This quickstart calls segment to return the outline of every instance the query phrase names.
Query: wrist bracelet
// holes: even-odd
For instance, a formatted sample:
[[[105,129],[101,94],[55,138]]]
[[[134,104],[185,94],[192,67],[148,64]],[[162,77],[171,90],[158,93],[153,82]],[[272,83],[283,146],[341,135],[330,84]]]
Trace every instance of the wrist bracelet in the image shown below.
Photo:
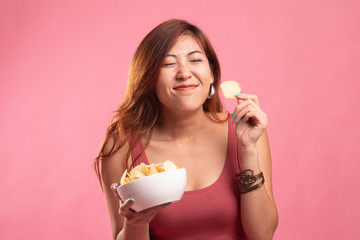
[[[241,171],[242,172],[236,174],[237,179],[236,182],[238,188],[241,194],[244,194],[254,190],[260,187],[264,184],[265,180],[264,175],[263,177],[263,172],[261,172],[258,174],[254,175],[254,174],[253,170],[249,169],[245,169],[247,170]],[[252,185],[259,179],[261,178],[262,179],[261,182],[260,182],[255,185]]]

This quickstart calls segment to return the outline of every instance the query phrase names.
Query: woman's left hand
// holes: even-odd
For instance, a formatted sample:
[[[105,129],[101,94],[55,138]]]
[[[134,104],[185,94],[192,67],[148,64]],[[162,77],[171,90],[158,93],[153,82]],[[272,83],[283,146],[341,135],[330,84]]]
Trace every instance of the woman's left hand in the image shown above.
[[[268,121],[267,116],[260,108],[258,99],[256,95],[246,94],[243,93],[239,96],[237,96],[238,105],[236,107],[233,114],[234,120],[236,124],[236,130],[235,130],[238,143],[245,147],[250,146],[255,146],[257,141],[263,132],[267,125]]]

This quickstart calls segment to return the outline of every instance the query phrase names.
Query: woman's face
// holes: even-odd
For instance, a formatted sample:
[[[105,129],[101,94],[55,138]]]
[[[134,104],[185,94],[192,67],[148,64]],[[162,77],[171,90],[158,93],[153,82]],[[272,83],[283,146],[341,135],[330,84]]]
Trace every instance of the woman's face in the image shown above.
[[[159,77],[156,86],[156,93],[163,108],[165,108],[171,111],[179,111],[183,112],[194,111],[200,109],[206,100],[209,93],[210,83],[213,83],[213,77],[206,54],[194,38],[189,35],[183,35],[178,38],[173,46],[166,55],[160,70]]]

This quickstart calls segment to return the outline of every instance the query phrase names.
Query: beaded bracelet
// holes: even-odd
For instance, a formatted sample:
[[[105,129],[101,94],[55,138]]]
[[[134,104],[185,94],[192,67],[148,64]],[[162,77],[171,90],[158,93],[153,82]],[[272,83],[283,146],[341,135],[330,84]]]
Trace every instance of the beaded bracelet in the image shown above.
[[[264,184],[265,180],[264,175],[263,177],[263,172],[261,172],[258,174],[254,175],[254,174],[253,170],[249,169],[245,169],[247,170],[241,171],[242,172],[236,174],[237,179],[236,182],[237,185],[241,194],[244,194],[254,190],[260,187]],[[252,186],[258,179],[262,178],[261,182],[257,183],[257,184]]]

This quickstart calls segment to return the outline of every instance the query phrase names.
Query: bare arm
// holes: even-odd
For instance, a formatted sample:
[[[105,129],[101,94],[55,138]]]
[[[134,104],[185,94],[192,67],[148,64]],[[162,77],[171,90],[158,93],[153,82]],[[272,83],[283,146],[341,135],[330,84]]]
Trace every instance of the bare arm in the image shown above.
[[[274,233],[277,226],[278,216],[272,190],[272,180],[271,157],[269,143],[266,131],[267,121],[267,115],[260,109],[258,100],[255,95],[243,94],[238,99],[238,105],[235,110],[236,134],[242,170],[249,169],[253,170],[255,174],[263,172],[265,180],[264,185],[259,188],[247,193],[241,195],[241,217],[244,230],[247,236],[250,240],[265,239],[272,239]]]
[[[265,181],[264,185],[255,190],[245,194],[241,194],[241,217],[244,230],[249,239],[253,240],[258,239],[272,239],[274,233],[277,226],[278,217],[273,195],[272,189],[271,166],[271,161],[269,144],[266,132],[264,132],[258,141],[255,148],[244,148],[239,152],[243,170],[248,169],[252,169],[256,175],[262,171],[264,175]]]
[[[136,212],[130,209],[132,204],[134,203],[134,199],[125,199],[122,201],[114,188],[115,183],[119,182],[122,175],[126,168],[125,161],[131,161],[131,159],[126,159],[128,146],[123,146],[120,150],[107,159],[103,159],[102,164],[103,187],[108,207],[111,222],[113,239],[116,240],[128,240],[132,239],[143,240],[149,240],[149,224],[159,210],[165,206],[158,206],[144,210],[140,212]],[[110,140],[105,146],[105,153],[111,149],[114,140]]]

